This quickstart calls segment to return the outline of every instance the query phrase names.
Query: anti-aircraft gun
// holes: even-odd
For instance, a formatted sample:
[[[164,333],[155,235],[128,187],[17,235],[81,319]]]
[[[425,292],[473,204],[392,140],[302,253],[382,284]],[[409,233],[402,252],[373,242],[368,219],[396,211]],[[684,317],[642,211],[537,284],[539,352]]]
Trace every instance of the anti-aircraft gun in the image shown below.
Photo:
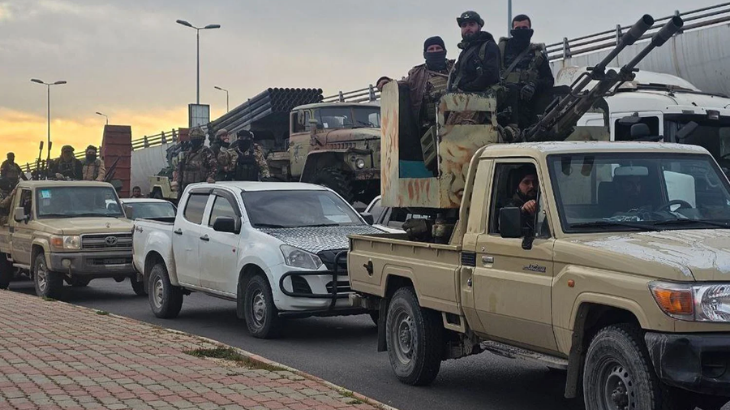
[[[416,214],[427,215],[426,219],[407,221],[404,227],[411,235],[432,239],[437,242],[447,242],[457,219],[470,165],[479,149],[489,144],[528,141],[559,141],[575,138],[576,123],[584,114],[605,104],[605,97],[611,95],[620,84],[634,78],[637,65],[654,49],[661,46],[682,28],[684,22],[677,16],[673,17],[630,62],[618,71],[606,69],[619,53],[642,38],[655,22],[650,15],[644,15],[620,40],[618,44],[603,61],[579,77],[563,95],[554,99],[534,126],[516,132],[516,138],[509,138],[504,129],[498,122],[499,115],[496,95],[490,91],[483,93],[445,93],[436,105],[436,123],[423,134],[412,115],[407,85],[391,82],[384,86],[381,96],[381,202],[384,207],[407,208]]]

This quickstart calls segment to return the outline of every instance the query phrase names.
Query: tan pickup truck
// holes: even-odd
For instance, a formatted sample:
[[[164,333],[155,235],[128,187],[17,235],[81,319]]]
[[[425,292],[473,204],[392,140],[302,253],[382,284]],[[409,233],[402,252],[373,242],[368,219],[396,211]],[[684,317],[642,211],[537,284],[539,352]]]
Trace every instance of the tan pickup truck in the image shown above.
[[[15,268],[19,269],[34,279],[36,292],[40,296],[56,298],[60,295],[64,281],[75,287],[83,287],[95,278],[114,278],[120,282],[130,277],[135,294],[145,295],[143,283],[137,280],[136,272],[132,264],[132,237],[133,223],[125,217],[114,188],[110,183],[79,181],[23,181],[16,187],[6,224],[0,226],[0,288],[7,288]]]
[[[487,351],[514,358],[537,360],[551,368],[568,370],[564,396],[572,398],[582,397],[588,410],[631,409],[717,409],[730,400],[730,184],[712,156],[701,147],[653,142],[560,142],[546,143],[495,144],[479,149],[469,163],[458,219],[446,244],[412,239],[408,233],[351,236],[348,263],[353,305],[379,310],[378,351],[387,351],[396,377],[405,384],[427,385],[437,377],[441,361]],[[536,212],[518,206],[533,194],[520,188],[531,172],[537,174]]]

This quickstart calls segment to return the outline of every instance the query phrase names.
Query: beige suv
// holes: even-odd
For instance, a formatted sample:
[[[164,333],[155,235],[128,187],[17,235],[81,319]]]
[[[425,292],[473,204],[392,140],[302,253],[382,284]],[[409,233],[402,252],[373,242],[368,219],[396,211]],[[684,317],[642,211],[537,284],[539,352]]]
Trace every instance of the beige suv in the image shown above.
[[[118,282],[130,277],[134,291],[143,296],[144,288],[138,279],[132,263],[132,237],[133,223],[125,217],[112,184],[101,182],[71,181],[21,181],[17,187],[9,212],[7,224],[0,226],[0,287],[7,288],[15,267],[34,279],[37,295],[47,297],[56,298],[60,295],[64,281],[75,287],[85,287],[93,278],[115,278]]]
[[[408,233],[351,236],[348,264],[352,290],[351,303],[379,311],[378,351],[387,350],[395,376],[405,384],[426,385],[435,380],[441,361],[487,351],[506,356],[540,361],[549,367],[567,370],[566,398],[582,396],[588,410],[627,409],[718,409],[730,399],[730,184],[710,154],[701,147],[659,143],[558,142],[552,143],[496,144],[479,149],[470,164],[457,221],[447,244],[413,240]],[[520,190],[525,176],[534,173],[537,178],[536,192]],[[534,197],[536,207],[520,206]]]

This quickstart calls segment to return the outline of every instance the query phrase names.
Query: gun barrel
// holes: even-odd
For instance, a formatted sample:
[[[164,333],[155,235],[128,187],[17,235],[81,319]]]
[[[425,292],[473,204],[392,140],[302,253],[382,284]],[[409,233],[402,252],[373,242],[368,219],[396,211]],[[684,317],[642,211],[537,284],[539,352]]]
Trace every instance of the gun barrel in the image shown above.
[[[655,48],[660,47],[664,44],[681,29],[684,23],[682,19],[678,16],[674,16],[653,36],[651,42],[643,49],[628,63],[621,70],[623,75],[624,74],[630,73],[636,66],[640,62]]]
[[[645,14],[633,25],[629,31],[624,34],[616,47],[592,70],[601,74],[605,69],[605,67],[613,61],[620,52],[624,50],[627,46],[632,45],[639,39],[653,26],[655,20],[652,16]]]

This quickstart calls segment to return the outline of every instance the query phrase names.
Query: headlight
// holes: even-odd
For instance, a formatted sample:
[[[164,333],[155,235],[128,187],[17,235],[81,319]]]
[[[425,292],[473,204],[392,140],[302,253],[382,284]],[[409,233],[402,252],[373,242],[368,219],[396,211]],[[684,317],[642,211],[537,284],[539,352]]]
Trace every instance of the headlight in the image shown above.
[[[357,159],[355,164],[358,169],[363,169],[365,167],[365,163],[363,159]]]
[[[51,245],[56,248],[60,249],[71,250],[81,250],[81,241],[80,236],[67,236],[51,236]]]
[[[286,265],[299,268],[313,270],[319,269],[324,264],[318,256],[300,249],[286,245],[281,245],[280,248],[284,258]]]
[[[702,285],[676,284],[660,282],[652,282],[649,287],[659,307],[669,316],[681,320],[703,322],[730,322],[730,284],[712,284]]]

